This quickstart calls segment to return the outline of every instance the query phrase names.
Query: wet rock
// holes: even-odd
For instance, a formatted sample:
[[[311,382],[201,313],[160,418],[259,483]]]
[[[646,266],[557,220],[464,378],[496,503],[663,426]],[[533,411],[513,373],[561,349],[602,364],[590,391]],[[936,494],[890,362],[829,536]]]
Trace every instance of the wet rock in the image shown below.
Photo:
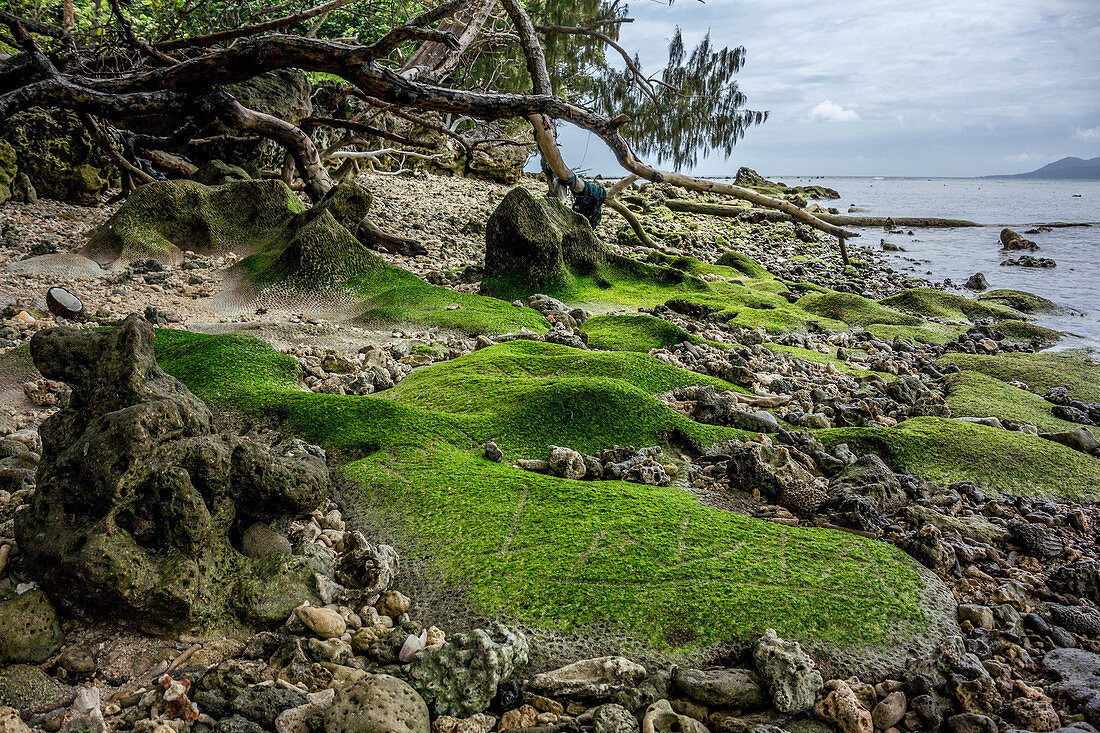
[[[346,625],[342,616],[337,612],[327,608],[307,606],[300,606],[294,610],[295,616],[308,628],[321,639],[329,639],[341,637],[346,632]]]
[[[42,589],[33,589],[8,600],[0,601],[0,663],[37,663],[45,661],[59,649],[64,638],[54,607]]]
[[[947,733],[997,733],[998,727],[992,719],[984,715],[969,713],[950,716],[944,723]]]
[[[685,715],[676,714],[667,700],[660,700],[648,708],[642,721],[641,733],[709,733],[708,728],[702,723]]]
[[[871,712],[871,717],[875,727],[879,729],[888,729],[898,724],[903,718],[907,711],[907,698],[903,691],[898,690],[889,694],[876,704]]]
[[[972,275],[966,282],[964,286],[969,289],[977,291],[983,291],[988,288],[988,284],[983,273],[979,272]]]
[[[21,710],[25,708],[34,707],[57,700],[65,693],[66,688],[35,666],[17,664],[0,668],[0,707],[9,706]]]
[[[468,634],[456,634],[439,646],[425,648],[418,652],[408,670],[409,682],[425,699],[436,715],[468,716],[484,711],[496,695],[500,684],[511,676],[515,669],[528,662],[529,648],[526,638],[520,633],[496,624],[490,630],[476,629]]]
[[[52,328],[35,334],[30,347],[37,368],[48,378],[66,381],[73,389],[68,406],[49,417],[41,426],[43,449],[40,481],[29,508],[17,515],[15,531],[27,565],[53,597],[94,614],[121,615],[151,631],[213,621],[228,613],[263,623],[284,619],[297,604],[315,597],[309,583],[312,573],[304,559],[278,566],[242,557],[230,543],[230,529],[277,510],[304,514],[319,503],[328,486],[324,466],[316,457],[277,456],[255,443],[213,433],[209,408],[157,365],[153,352],[153,329],[135,314],[107,333]]]
[[[266,557],[274,555],[292,555],[292,548],[288,539],[282,535],[274,531],[267,525],[261,522],[255,522],[246,529],[241,538],[241,553],[249,557]]]
[[[415,690],[402,680],[388,674],[368,675],[361,680],[339,690],[332,706],[323,715],[324,733],[344,733],[351,730],[360,733],[430,733],[428,706]]]
[[[1091,454],[1100,449],[1100,442],[1091,431],[1084,427],[1079,427],[1066,431],[1040,433],[1040,437],[1060,443],[1075,450]]]
[[[637,718],[625,708],[615,703],[608,703],[597,707],[590,711],[591,715],[591,723],[594,729],[594,733],[638,733],[640,727]]]
[[[1008,527],[1013,538],[1028,554],[1040,558],[1056,557],[1062,554],[1064,546],[1060,536],[1052,529],[1041,523],[1012,522]]]
[[[1081,635],[1091,637],[1100,637],[1100,611],[1082,606],[1066,606],[1058,604],[1050,604],[1049,609],[1052,622],[1068,630]]]
[[[1034,250],[1038,249],[1038,245],[1034,242],[1026,239],[1016,232],[1005,227],[1000,233],[1000,241],[1002,250],[1012,251],[1021,250]]]
[[[620,692],[636,687],[647,675],[645,668],[623,657],[601,657],[581,660],[552,671],[536,675],[527,683],[527,689],[538,694],[554,698],[562,697],[595,700],[605,700]]]
[[[812,708],[817,694],[823,687],[822,675],[814,668],[814,663],[797,642],[779,639],[774,630],[768,629],[754,646],[753,655],[757,669],[777,709],[787,714],[799,714]]]
[[[673,674],[673,682],[681,693],[694,700],[710,706],[725,706],[749,710],[757,709],[764,706],[764,693],[759,676],[753,671],[741,669],[698,670],[677,668]]]

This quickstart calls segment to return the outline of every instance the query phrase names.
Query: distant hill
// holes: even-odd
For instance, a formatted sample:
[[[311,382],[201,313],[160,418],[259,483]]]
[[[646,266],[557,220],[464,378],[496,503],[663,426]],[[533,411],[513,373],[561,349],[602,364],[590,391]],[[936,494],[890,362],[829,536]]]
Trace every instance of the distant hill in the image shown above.
[[[1030,172],[1013,175],[1007,175],[985,176],[989,178],[1046,179],[1079,180],[1100,180],[1100,157],[1085,160],[1075,157],[1066,157]]]

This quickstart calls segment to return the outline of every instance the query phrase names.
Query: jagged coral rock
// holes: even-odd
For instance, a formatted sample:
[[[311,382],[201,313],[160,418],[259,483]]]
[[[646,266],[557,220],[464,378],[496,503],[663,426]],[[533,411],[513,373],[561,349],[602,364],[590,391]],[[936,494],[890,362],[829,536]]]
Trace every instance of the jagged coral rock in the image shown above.
[[[529,651],[528,642],[522,633],[497,624],[489,631],[478,629],[469,634],[457,634],[441,646],[425,648],[418,652],[409,669],[410,683],[433,708],[435,714],[465,717],[484,711],[496,693],[498,684],[509,678],[515,669],[527,663]]]
[[[155,363],[152,326],[135,314],[113,330],[101,333],[58,328],[39,332],[30,347],[37,368],[49,378],[65,381],[73,388],[69,405],[46,420],[40,429],[43,447],[36,492],[29,508],[18,516],[15,529],[29,569],[55,601],[91,612],[125,618],[144,628],[156,630],[213,623],[231,615],[262,622],[284,619],[296,605],[315,598],[309,582],[316,564],[302,557],[245,558],[230,542],[252,523],[276,510],[304,514],[322,501],[327,483],[323,458],[315,451],[269,451],[256,443],[214,433],[208,407]]]

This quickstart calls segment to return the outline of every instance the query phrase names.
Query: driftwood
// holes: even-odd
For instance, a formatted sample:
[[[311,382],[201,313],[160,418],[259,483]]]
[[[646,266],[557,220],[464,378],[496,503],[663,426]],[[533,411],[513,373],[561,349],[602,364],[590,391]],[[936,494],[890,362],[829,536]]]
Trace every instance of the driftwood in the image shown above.
[[[678,212],[720,216],[752,221],[789,221],[797,219],[785,210],[764,210],[734,205],[698,202],[679,199],[668,199],[663,203],[670,209]],[[898,227],[924,228],[974,227],[982,225],[971,221],[929,217],[872,217],[826,214],[814,214],[823,221],[839,226],[866,227],[881,227],[891,223]]]

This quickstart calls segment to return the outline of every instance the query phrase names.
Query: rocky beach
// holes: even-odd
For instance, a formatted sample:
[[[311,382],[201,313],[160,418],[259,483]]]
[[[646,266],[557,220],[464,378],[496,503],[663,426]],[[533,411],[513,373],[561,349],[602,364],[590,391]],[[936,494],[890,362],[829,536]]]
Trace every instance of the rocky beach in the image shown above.
[[[746,206],[730,217],[674,211],[668,202],[723,203],[664,183],[637,187],[622,197],[655,246],[645,246],[622,217],[609,209],[597,229],[548,198],[541,178],[524,177],[517,186],[420,170],[404,176],[359,177],[394,234],[421,242],[427,255],[356,252],[333,215],[295,225],[297,201],[264,182],[224,182],[210,195],[288,211],[230,235],[209,210],[197,248],[147,218],[143,200],[174,201],[189,182],[154,182],[122,204],[88,207],[48,200],[0,205],[3,310],[0,402],[0,730],[95,731],[768,731],[1089,731],[1100,722],[1100,563],[1095,542],[1100,465],[1098,368],[1086,353],[1044,352],[1060,335],[1030,322],[1054,304],[1027,293],[994,289],[967,299],[891,269],[876,241],[849,240],[846,266],[834,241]],[[264,259],[260,239],[286,249]]]

